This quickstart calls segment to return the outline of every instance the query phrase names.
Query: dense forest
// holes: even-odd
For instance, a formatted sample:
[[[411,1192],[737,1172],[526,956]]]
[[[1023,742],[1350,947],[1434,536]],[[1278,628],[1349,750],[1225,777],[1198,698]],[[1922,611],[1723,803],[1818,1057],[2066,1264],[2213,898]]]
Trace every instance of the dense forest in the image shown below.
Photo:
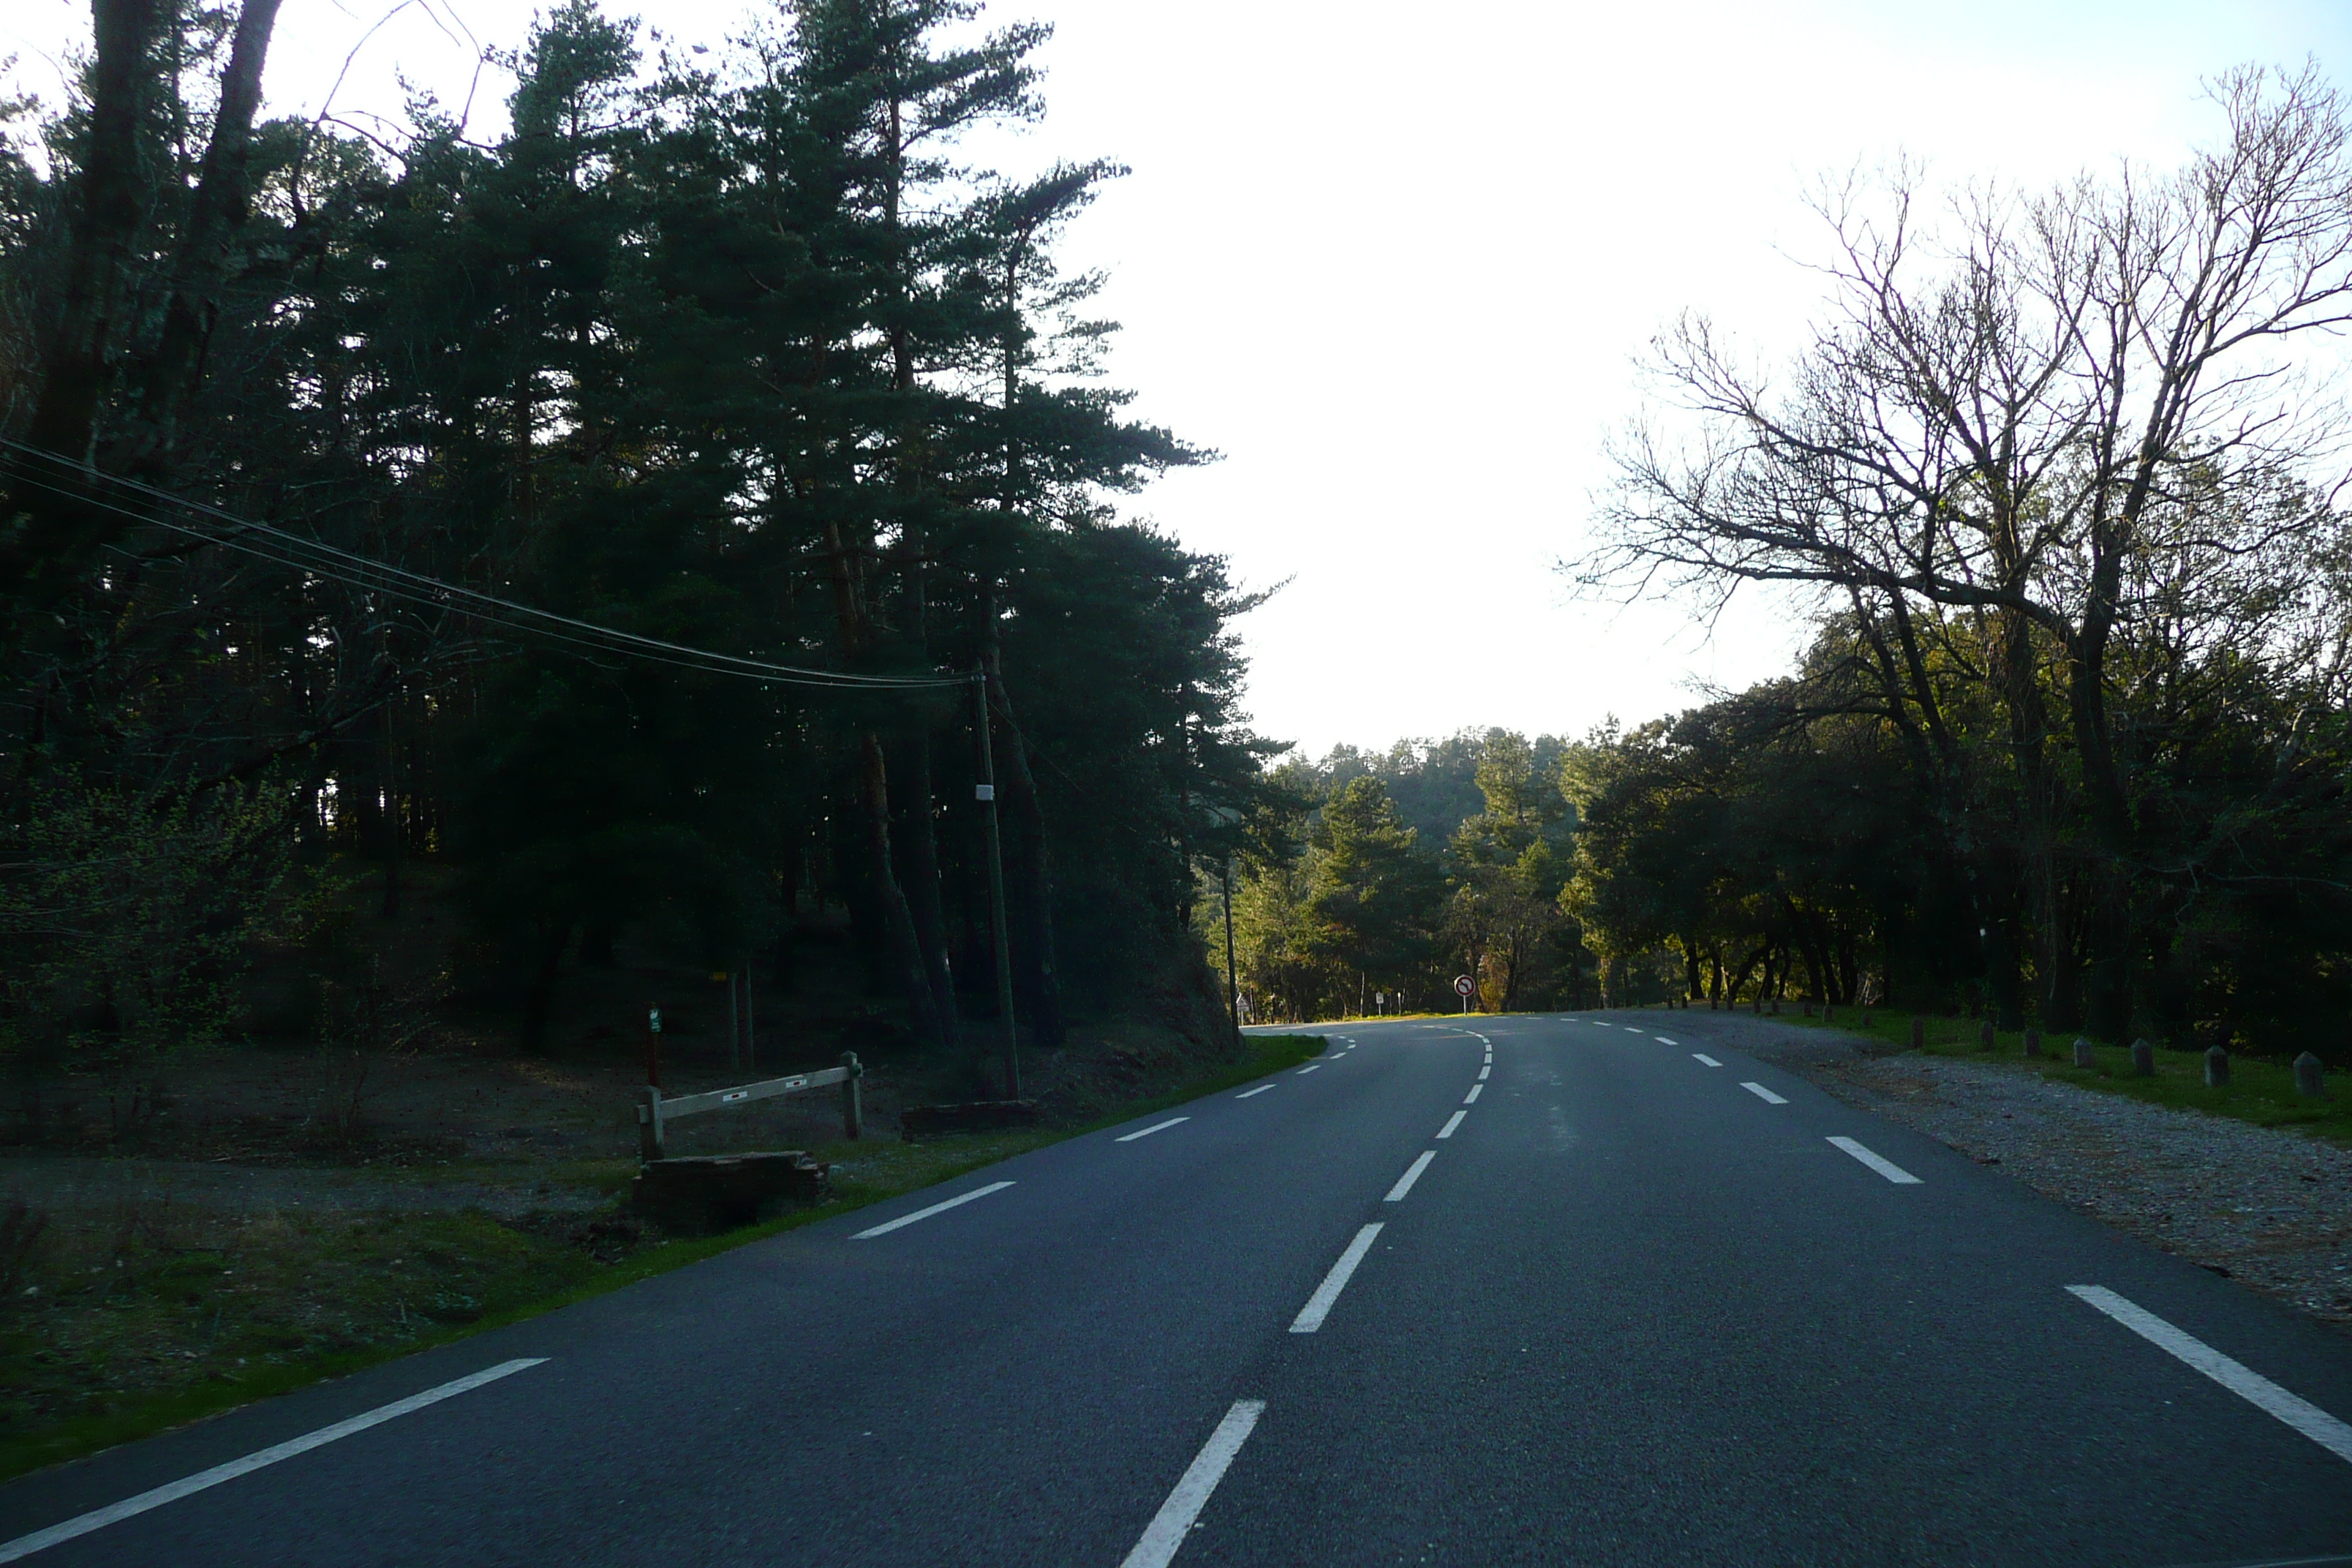
[[[1032,1038],[1057,1041],[1072,1011],[1143,994],[1205,1041],[1223,1009],[1192,924],[1198,872],[1265,811],[1266,748],[1243,727],[1233,617],[1249,605],[1219,562],[1121,516],[1122,496],[1204,453],[1130,416],[1100,376],[1113,326],[1087,312],[1100,279],[1057,266],[1057,242],[1119,168],[1101,161],[1002,178],[963,162],[972,132],[1037,119],[1036,25],[986,31],[963,0],[799,0],[724,46],[639,49],[635,28],[579,0],[547,12],[514,56],[508,129],[487,141],[435,102],[413,102],[409,132],[259,112],[277,1],[95,0],[93,48],[68,105],[12,105],[0,189],[0,1036],[20,1082],[67,1069],[135,1075],[163,1052],[250,1029],[255,952],[315,952],[321,1005],[366,988],[308,935],[363,900],[389,917],[430,868],[454,888],[468,928],[451,941],[453,996],[501,1011],[530,1051],[568,978],[631,949],[724,972],[832,923],[866,985],[927,1047],[973,1051],[996,1010],[984,811],[1000,812],[1015,1011]],[[995,805],[976,799],[981,739],[993,754]]]

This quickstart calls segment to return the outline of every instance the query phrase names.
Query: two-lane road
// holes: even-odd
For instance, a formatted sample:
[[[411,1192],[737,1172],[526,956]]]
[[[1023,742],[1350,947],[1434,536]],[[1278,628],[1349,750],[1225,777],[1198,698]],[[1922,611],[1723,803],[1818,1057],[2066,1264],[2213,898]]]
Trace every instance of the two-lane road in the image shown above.
[[[1332,1048],[1306,1067],[750,1247],[572,1309],[0,1489],[0,1558],[65,1563],[1059,1564],[1481,1563],[2222,1563],[2352,1554],[2352,1342],[2098,1226],[1932,1143],[1837,1103],[1744,1051],[1764,1026],[1727,1014],[1617,1014],[1328,1026]],[[152,1491],[257,1457],[272,1461],[178,1496]]]

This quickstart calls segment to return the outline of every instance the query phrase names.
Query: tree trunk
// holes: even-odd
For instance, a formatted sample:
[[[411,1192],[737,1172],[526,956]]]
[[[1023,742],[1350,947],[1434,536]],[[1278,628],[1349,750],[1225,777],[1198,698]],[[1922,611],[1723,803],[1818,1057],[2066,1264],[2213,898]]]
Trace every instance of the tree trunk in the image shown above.
[[[894,872],[891,844],[889,795],[884,750],[878,735],[869,731],[862,739],[861,802],[867,829],[868,872],[877,901],[893,969],[908,999],[916,1033],[925,1043],[943,1047],[950,1043],[934,999],[920,944],[907,898]]]

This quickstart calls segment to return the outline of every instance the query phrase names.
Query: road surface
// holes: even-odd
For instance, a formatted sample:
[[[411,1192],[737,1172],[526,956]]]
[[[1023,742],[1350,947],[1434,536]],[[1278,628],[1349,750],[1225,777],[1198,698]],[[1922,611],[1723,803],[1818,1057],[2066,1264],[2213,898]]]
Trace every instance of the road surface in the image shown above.
[[[710,1565],[1168,1564],[2207,1564],[2352,1560],[2352,1341],[2054,1204],[1934,1142],[1847,1107],[1747,1052],[1776,1026],[1730,1014],[1617,1012],[1323,1026],[1330,1047],[1304,1067],[751,1246],[586,1303],[0,1488],[0,1559],[50,1565]]]

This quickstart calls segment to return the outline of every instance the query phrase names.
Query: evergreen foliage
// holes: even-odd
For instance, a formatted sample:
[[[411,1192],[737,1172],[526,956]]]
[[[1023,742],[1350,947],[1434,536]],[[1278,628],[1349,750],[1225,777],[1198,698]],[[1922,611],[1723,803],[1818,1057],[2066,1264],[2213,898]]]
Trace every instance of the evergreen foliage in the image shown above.
[[[431,102],[400,140],[256,117],[272,0],[227,13],[170,0],[94,0],[96,51],[74,102],[49,117],[23,115],[0,163],[0,797],[8,802],[7,910],[48,899],[52,841],[109,824],[141,866],[216,867],[205,940],[241,930],[296,842],[380,869],[389,911],[412,858],[454,862],[493,959],[485,979],[536,1047],[563,974],[636,931],[717,969],[784,935],[798,911],[845,910],[872,982],[936,1045],[992,1008],[969,685],[900,690],[743,682],[700,664],[584,653],[456,605],[294,570],[186,531],[193,504],[509,601],[700,650],[858,678],[986,674],[1024,1023],[1056,1040],[1069,1000],[1101,1002],[1144,967],[1208,1017],[1214,1002],[1190,925],[1194,857],[1268,796],[1228,623],[1247,605],[1223,565],[1118,514],[1118,498],[1205,453],[1134,418],[1097,378],[1111,326],[1085,314],[1098,278],[1065,275],[1055,245],[1117,166],[1087,163],[1020,183],[965,166],[958,148],[974,130],[1038,117],[1035,24],[984,31],[960,0],[801,0],[723,47],[640,56],[634,29],[580,0],[550,10],[514,55],[509,130],[486,145]],[[47,942],[10,914],[6,1005],[20,1039],[56,1033]],[[90,973],[129,1030],[132,984]]]

